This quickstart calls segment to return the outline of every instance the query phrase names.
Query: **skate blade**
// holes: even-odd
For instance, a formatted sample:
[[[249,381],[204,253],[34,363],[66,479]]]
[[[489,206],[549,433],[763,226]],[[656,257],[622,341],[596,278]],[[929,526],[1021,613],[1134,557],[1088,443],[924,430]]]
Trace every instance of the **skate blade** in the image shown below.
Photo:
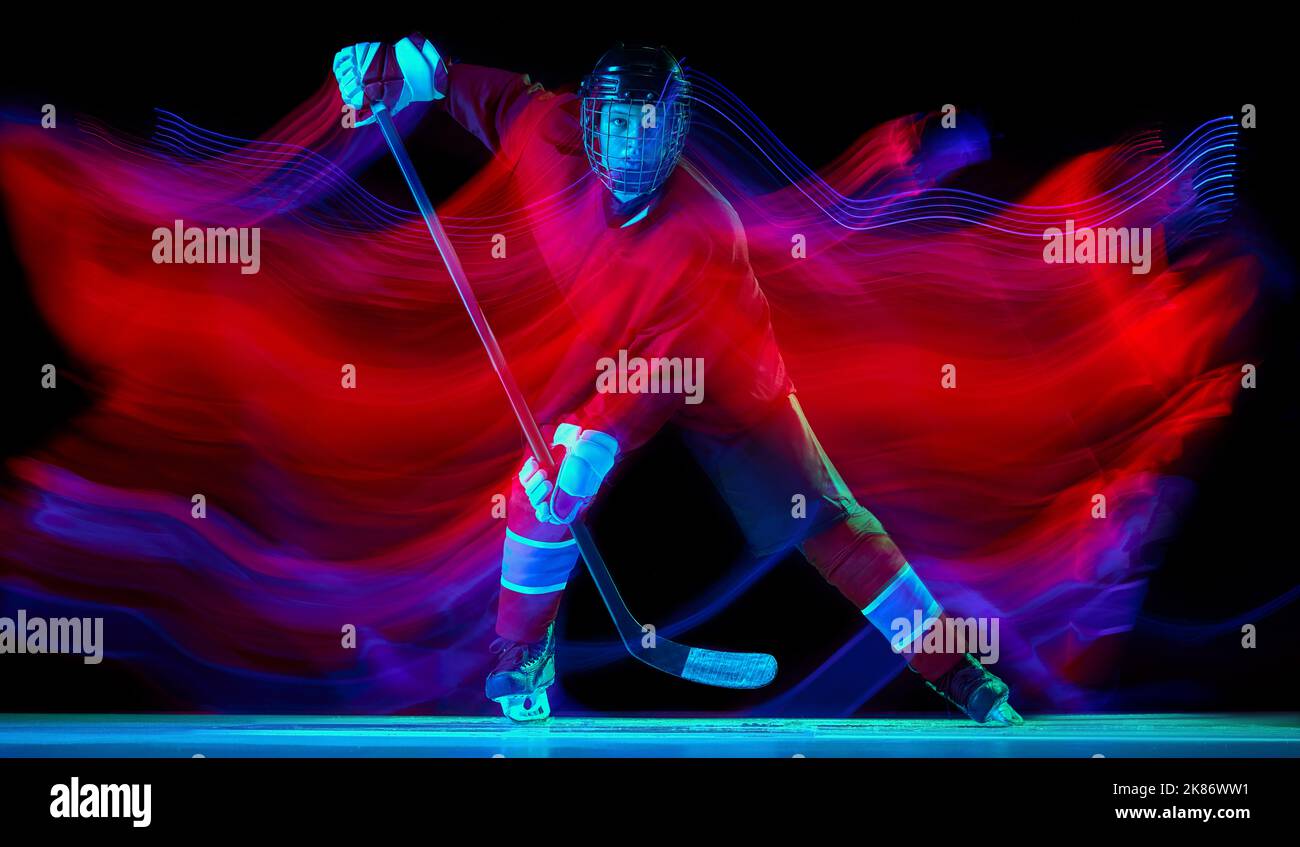
[[[502,707],[503,715],[514,721],[521,722],[544,720],[550,716],[550,710],[549,701],[546,689],[531,694],[506,696],[493,699]]]
[[[1021,725],[1025,722],[1023,718],[1008,702],[1004,701],[991,710],[986,719],[986,723],[991,724],[1005,726],[1016,726]]]

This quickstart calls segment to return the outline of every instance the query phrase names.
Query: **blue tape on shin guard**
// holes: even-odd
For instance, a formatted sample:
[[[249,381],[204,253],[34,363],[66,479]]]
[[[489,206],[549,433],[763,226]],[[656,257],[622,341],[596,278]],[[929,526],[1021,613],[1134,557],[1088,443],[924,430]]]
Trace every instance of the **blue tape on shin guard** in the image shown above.
[[[525,594],[540,594],[563,590],[579,555],[576,540],[571,538],[560,542],[541,542],[526,538],[508,530],[503,548],[501,584],[508,589]]]
[[[923,634],[928,620],[939,617],[943,608],[934,598],[909,563],[887,584],[870,604],[862,610],[863,615],[883,634],[889,639],[895,652],[902,652]]]

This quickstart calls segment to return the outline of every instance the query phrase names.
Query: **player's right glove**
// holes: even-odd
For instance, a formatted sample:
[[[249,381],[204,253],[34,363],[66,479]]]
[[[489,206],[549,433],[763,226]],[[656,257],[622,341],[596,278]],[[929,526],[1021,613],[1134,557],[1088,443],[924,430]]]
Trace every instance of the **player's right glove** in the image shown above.
[[[357,110],[357,126],[368,124],[375,120],[370,107],[380,102],[394,114],[413,102],[425,102],[444,98],[447,90],[447,68],[440,55],[430,42],[416,32],[393,45],[371,42],[359,43],[340,50],[335,57],[333,68],[344,103]]]
[[[550,482],[546,471],[540,468],[535,458],[528,458],[518,476],[539,521],[555,524],[571,524],[584,506],[594,498],[602,481],[612,468],[619,448],[617,440],[612,436],[596,430],[582,429],[574,424],[564,423],[556,428],[552,445],[565,447],[564,457],[560,464],[555,483]]]

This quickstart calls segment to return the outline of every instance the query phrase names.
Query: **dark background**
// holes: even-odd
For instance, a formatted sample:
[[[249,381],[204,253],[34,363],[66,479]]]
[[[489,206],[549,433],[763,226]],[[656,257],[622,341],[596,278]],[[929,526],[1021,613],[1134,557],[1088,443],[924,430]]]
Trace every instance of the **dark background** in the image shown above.
[[[735,91],[798,156],[819,167],[880,121],[950,103],[979,115],[994,134],[992,162],[963,177],[968,187],[1009,198],[1064,159],[1154,125],[1173,143],[1206,119],[1258,106],[1260,128],[1243,133],[1239,221],[1289,253],[1294,132],[1284,25],[1241,17],[1180,24],[1157,13],[1104,17],[1115,8],[1098,6],[1061,20],[1011,11],[961,18],[931,8],[913,16],[817,7],[740,7],[724,14],[651,2],[616,16],[569,4],[441,10],[435,5],[280,12],[258,5],[139,8],[91,17],[58,7],[52,20],[10,29],[0,101],[11,114],[55,103],[62,119],[82,111],[123,130],[149,135],[155,106],[166,108],[201,126],[236,136],[255,137],[321,86],[337,48],[361,40],[394,40],[418,28],[452,58],[528,72],[551,88],[576,81],[614,39],[658,41]],[[1165,566],[1152,578],[1141,622],[1131,634],[1105,640],[1115,709],[1295,709],[1290,676],[1300,656],[1300,622],[1294,604],[1259,622],[1259,649],[1242,650],[1237,632],[1199,644],[1167,640],[1165,626],[1230,620],[1297,585],[1292,471],[1297,465],[1296,314],[1290,255],[1280,257],[1260,310],[1259,383],[1186,470],[1200,488],[1181,535],[1165,551]],[[740,537],[706,481],[670,433],[653,441],[597,514],[595,528],[626,597],[642,619],[661,619],[709,586],[740,549]],[[689,641],[739,647],[760,631],[793,681],[815,667],[863,626],[862,618],[803,561],[792,558],[768,574],[740,603],[691,633]],[[31,361],[75,368],[51,338],[29,300],[23,275],[7,237],[0,238],[0,339],[5,349],[6,456],[28,451],[87,401],[61,390],[62,409],[32,402]],[[595,709],[705,711],[753,706],[770,695],[705,689],[655,674],[628,661],[596,672],[567,673],[563,684],[573,704]],[[172,707],[166,695],[109,672],[89,687],[81,673],[32,678],[6,668],[0,709],[19,711],[145,710]],[[410,144],[435,202],[487,160],[478,142],[435,113]],[[610,636],[606,615],[589,580],[573,582],[560,620],[563,640]],[[905,674],[871,700],[871,712],[933,710],[934,697]],[[672,491],[681,520],[658,546],[645,544],[638,521],[662,491]],[[395,167],[385,158],[365,178],[367,187],[408,208]],[[438,161],[420,157],[419,135],[437,135]]]

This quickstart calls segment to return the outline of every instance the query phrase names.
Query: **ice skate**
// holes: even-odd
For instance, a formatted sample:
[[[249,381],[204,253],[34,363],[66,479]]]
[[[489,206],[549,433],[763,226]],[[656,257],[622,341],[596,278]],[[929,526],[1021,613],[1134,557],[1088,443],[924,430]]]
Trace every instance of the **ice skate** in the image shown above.
[[[1008,702],[1010,691],[1008,686],[968,652],[956,665],[934,682],[925,681],[927,685],[978,723],[1007,726],[1023,724],[1023,719]]]
[[[545,637],[541,641],[528,643],[499,638],[491,644],[491,653],[500,654],[496,666],[488,676],[485,685],[486,696],[500,705],[505,716],[517,721],[543,720],[550,716],[550,708],[546,689],[555,681],[554,623],[548,626]]]

